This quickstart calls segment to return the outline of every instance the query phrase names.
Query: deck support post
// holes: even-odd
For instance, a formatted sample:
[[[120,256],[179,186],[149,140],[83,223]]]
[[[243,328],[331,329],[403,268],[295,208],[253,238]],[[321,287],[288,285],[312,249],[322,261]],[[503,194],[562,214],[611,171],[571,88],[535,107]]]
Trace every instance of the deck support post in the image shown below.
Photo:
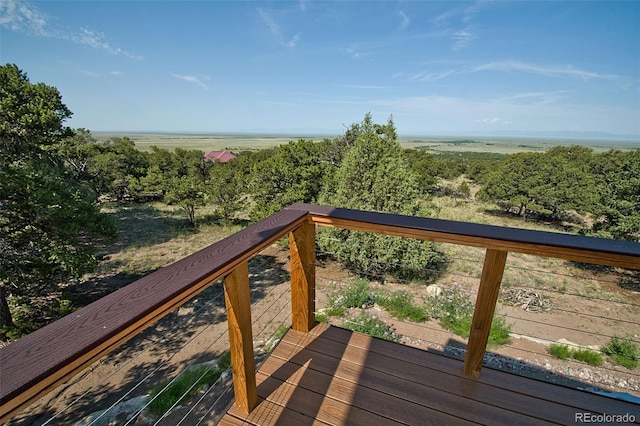
[[[502,279],[507,256],[508,252],[499,250],[487,249],[474,312],[464,363],[464,373],[467,377],[478,379],[480,375],[496,304]]]
[[[250,413],[257,404],[257,394],[251,318],[248,261],[243,261],[233,271],[224,278],[224,288],[229,334],[233,381],[236,405],[246,413]]]
[[[315,235],[315,224],[309,221],[289,233],[290,244],[291,286],[292,308],[292,328],[297,331],[308,332],[315,325],[315,265],[316,259],[315,250],[316,246]]]

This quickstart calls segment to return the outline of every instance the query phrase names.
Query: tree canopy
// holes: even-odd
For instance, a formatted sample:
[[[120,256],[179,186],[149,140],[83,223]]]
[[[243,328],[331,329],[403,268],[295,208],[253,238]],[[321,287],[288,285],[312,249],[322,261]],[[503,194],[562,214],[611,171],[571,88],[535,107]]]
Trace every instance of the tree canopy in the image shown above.
[[[26,74],[13,64],[0,67],[0,249],[3,254],[0,258],[0,328],[12,326],[13,322],[7,301],[9,295],[37,295],[50,290],[66,279],[79,276],[95,267],[97,260],[92,239],[114,236],[115,226],[111,218],[100,213],[96,203],[97,195],[89,185],[74,178],[75,171],[56,148],[65,138],[76,136],[62,124],[72,114],[63,103],[57,89],[41,83],[31,85]]]
[[[320,197],[321,203],[338,207],[369,210],[409,215],[427,215],[416,177],[409,168],[397,139],[395,127],[391,118],[386,125],[375,124],[368,113],[358,127],[359,133],[352,147],[348,149],[331,185],[326,185]],[[353,231],[333,229],[325,229],[319,238],[319,244],[322,249],[334,254],[340,261],[361,274],[377,274],[392,273],[402,278],[428,277],[445,265],[445,256],[432,242]]]

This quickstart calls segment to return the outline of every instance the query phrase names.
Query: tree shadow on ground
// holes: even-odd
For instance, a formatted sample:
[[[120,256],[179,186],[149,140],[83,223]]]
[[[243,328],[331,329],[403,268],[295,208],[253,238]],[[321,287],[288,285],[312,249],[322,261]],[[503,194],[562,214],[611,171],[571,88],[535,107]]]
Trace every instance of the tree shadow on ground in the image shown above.
[[[150,204],[137,204],[117,205],[114,214],[119,232],[117,240],[100,248],[99,253],[106,255],[115,253],[130,247],[144,247],[167,242],[178,236],[188,233],[197,233],[198,229],[192,227],[188,220],[184,218],[181,211],[168,211],[159,209]]]
[[[229,349],[225,306],[222,281],[218,281],[138,335],[82,372],[76,377],[52,392],[59,394],[49,406],[24,412],[20,418],[9,424],[22,425],[41,425],[57,412],[50,407],[54,402],[58,407],[79,399],[56,420],[56,424],[74,424],[90,414],[107,408],[121,400],[128,400],[147,393],[161,382],[170,380],[188,366],[213,360]],[[269,296],[276,286],[285,285],[290,281],[290,275],[283,262],[273,255],[259,254],[249,260],[251,306]],[[99,381],[96,385],[88,389],[80,385],[71,394],[64,389],[87,378],[91,374],[103,374],[86,382]],[[113,372],[120,378],[114,384],[100,383]],[[275,311],[267,314],[275,316],[281,311]]]

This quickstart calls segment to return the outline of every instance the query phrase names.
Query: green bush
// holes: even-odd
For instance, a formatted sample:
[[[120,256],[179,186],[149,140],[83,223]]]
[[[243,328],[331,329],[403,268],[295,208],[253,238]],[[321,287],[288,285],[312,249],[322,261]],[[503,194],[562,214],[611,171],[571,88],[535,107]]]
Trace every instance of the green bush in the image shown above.
[[[578,349],[573,351],[572,356],[575,359],[586,363],[593,366],[601,366],[603,363],[603,358],[601,354],[597,352],[587,349]]]
[[[549,347],[549,352],[554,358],[558,359],[562,359],[562,360],[570,358],[572,356],[572,352],[569,346],[560,344],[553,343]]]
[[[320,317],[326,320],[325,316],[343,316],[346,310],[350,308],[365,308],[371,304],[376,303],[385,309],[392,315],[400,320],[409,319],[416,322],[426,321],[430,318],[424,307],[417,306],[414,302],[411,293],[402,290],[391,292],[376,292],[370,289],[368,281],[359,277],[354,284],[339,290],[330,295],[328,305]]]
[[[430,299],[429,308],[429,312],[432,317],[439,319],[440,325],[447,330],[455,334],[465,338],[469,337],[473,317],[474,305],[468,293],[459,287],[444,288],[442,292],[438,297]],[[511,325],[507,324],[504,318],[494,316],[491,326],[488,343],[488,347],[494,347],[505,344],[510,343],[510,335]]]
[[[371,315],[365,311],[361,311],[358,315],[347,319],[344,323],[345,328],[375,337],[391,341],[397,341],[397,337],[390,327],[379,318]]]
[[[415,322],[422,322],[431,319],[425,309],[414,304],[412,295],[409,292],[400,290],[384,295],[378,295],[375,299],[377,303],[388,311],[392,315],[400,320],[409,319]]]
[[[161,415],[165,413],[185,398],[187,398],[195,394],[201,385],[210,385],[216,382],[221,374],[231,366],[230,353],[226,353],[218,361],[215,367],[203,365],[195,368],[185,370],[172,382],[162,382],[152,389],[150,396],[151,401],[148,406],[148,411],[153,414],[157,415]]]
[[[613,363],[626,367],[624,368],[632,369],[636,368],[640,363],[640,349],[638,344],[627,338],[622,338],[617,336],[613,336],[608,344],[602,347],[601,351],[605,354],[609,356]]]
[[[324,313],[329,316],[343,316],[346,309],[353,308],[360,308],[374,302],[375,298],[375,295],[369,291],[368,281],[358,278],[354,284],[343,288],[330,295],[327,308]]]

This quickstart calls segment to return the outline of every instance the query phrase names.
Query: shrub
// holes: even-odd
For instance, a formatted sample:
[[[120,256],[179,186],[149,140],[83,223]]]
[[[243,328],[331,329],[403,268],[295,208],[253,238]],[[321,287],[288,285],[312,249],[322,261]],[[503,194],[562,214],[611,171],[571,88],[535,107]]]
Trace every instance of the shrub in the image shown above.
[[[593,366],[601,366],[603,363],[603,358],[601,354],[597,352],[587,349],[578,349],[573,351],[572,356],[575,359],[586,363]]]
[[[613,336],[608,344],[602,347],[602,352],[610,357],[613,363],[626,367],[624,368],[632,369],[636,368],[640,363],[640,349],[638,344],[627,338],[622,338],[617,336]]]
[[[367,280],[362,279],[357,279],[354,284],[347,287],[344,287],[330,295],[327,309],[325,310],[325,314],[331,316],[340,316],[344,315],[345,310],[351,308],[360,308],[374,302],[376,296],[369,291]]]
[[[379,318],[371,315],[365,311],[361,311],[357,316],[350,318],[344,322],[344,327],[349,329],[355,331],[375,337],[391,341],[397,341],[397,337],[391,328]]]
[[[469,294],[459,287],[453,287],[451,288],[445,288],[440,295],[430,300],[429,310],[432,317],[438,318],[441,326],[451,332],[465,338],[469,337],[473,317],[474,305]],[[491,326],[488,343],[488,347],[495,347],[510,342],[510,335],[511,325],[507,324],[504,318],[494,316]]]
[[[570,358],[572,354],[571,350],[568,345],[556,344],[554,343],[549,346],[549,352],[554,358],[561,359],[566,359]]]
[[[204,365],[184,370],[173,382],[162,382],[153,388],[150,393],[150,397],[151,401],[148,406],[148,411],[153,414],[157,415],[161,415],[165,413],[185,398],[187,398],[195,394],[202,385],[210,385],[216,382],[221,374],[231,366],[230,353],[226,353],[218,361],[215,367]]]
[[[388,311],[392,315],[400,320],[409,319],[415,322],[421,322],[429,320],[429,316],[425,309],[414,304],[412,295],[409,292],[400,290],[384,295],[378,295],[375,299],[377,303]]]
[[[397,134],[392,119],[385,125],[375,124],[369,113],[362,122],[353,126],[349,133],[356,138],[352,145],[346,152],[343,160],[331,181],[326,183],[317,202],[342,208],[357,209],[415,216],[426,216],[430,213],[424,207],[424,195],[417,178],[407,162],[404,152],[397,139]],[[360,274],[383,275],[387,273],[403,279],[428,279],[440,273],[446,265],[446,256],[436,243],[416,239],[396,237],[372,233],[329,228],[320,230],[318,243],[321,250],[328,252],[348,268]]]

